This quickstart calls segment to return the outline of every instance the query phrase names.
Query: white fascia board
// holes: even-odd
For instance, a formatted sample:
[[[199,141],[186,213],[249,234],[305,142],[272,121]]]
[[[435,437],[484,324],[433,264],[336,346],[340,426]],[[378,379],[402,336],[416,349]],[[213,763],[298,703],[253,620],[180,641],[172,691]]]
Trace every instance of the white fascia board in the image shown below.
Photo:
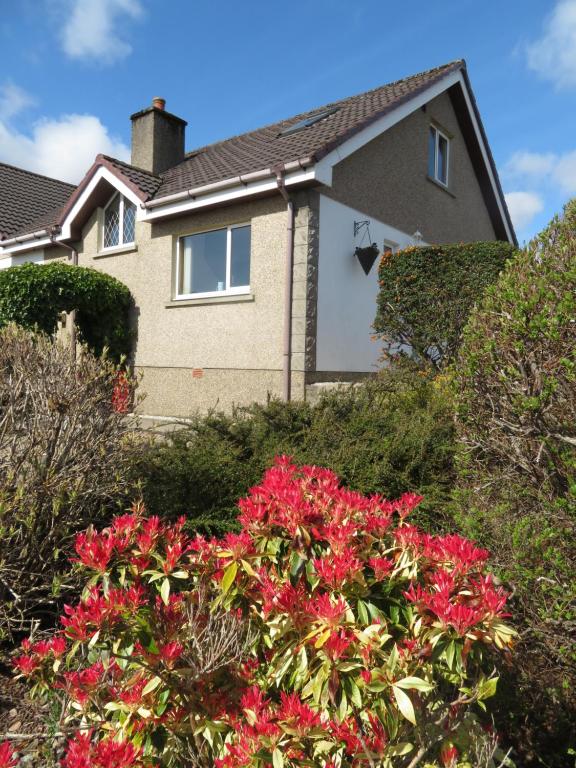
[[[52,243],[49,237],[36,240],[30,240],[8,246],[0,247],[0,259],[5,255],[19,253],[24,251],[28,251],[32,254],[36,251],[51,245]]]
[[[275,176],[270,178],[232,187],[223,191],[211,193],[194,198],[188,198],[151,209],[145,209],[141,220],[152,221],[173,215],[177,215],[207,207],[221,204],[272,191],[279,189]],[[283,181],[287,187],[315,180],[314,167],[307,170],[286,175]]]
[[[103,179],[109,182],[118,191],[135,205],[137,211],[136,216],[137,220],[142,220],[143,214],[141,207],[142,200],[126,185],[114,174],[107,167],[101,166],[96,172],[72,208],[67,215],[62,225],[62,231],[56,240],[63,240],[70,239],[72,226],[76,217],[94,191],[99,182]]]
[[[505,228],[509,241],[515,242],[509,226],[503,203],[502,197],[499,191],[489,158],[487,149],[476,116],[465,79],[461,71],[457,70],[451,73],[436,83],[379,119],[346,141],[323,158],[315,165],[316,179],[330,187],[332,183],[332,172],[334,166],[390,128],[456,84],[461,84],[465,99],[489,178]]]

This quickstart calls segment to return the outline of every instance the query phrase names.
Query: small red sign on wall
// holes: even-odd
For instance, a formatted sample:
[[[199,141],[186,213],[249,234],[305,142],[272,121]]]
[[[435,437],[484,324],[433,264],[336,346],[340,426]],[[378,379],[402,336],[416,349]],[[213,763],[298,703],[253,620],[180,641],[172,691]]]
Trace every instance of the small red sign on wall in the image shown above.
[[[203,369],[197,368],[196,368],[192,370],[192,377],[196,379],[199,379],[203,377],[204,373]]]

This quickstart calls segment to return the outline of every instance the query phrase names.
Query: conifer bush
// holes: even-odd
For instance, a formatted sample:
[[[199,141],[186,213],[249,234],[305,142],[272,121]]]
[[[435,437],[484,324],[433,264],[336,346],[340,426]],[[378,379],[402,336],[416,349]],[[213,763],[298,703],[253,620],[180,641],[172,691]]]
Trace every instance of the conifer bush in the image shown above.
[[[514,591],[514,612],[522,643],[513,668],[518,695],[502,702],[502,721],[516,740],[527,764],[568,765],[567,750],[576,748],[576,224],[576,201],[572,201],[558,218],[518,254],[470,317],[456,369],[459,429],[462,446],[459,459],[460,526],[493,551],[495,566]]]
[[[14,666],[33,683],[36,694],[56,691],[62,701],[62,729],[78,730],[69,740],[63,768],[203,766],[210,768],[301,768],[443,766],[488,766],[508,764],[481,725],[485,702],[496,690],[495,662],[509,654],[515,635],[505,622],[506,594],[485,569],[489,553],[457,535],[429,536],[407,520],[422,498],[408,492],[392,503],[379,496],[365,497],[342,486],[332,471],[310,466],[298,467],[282,457],[240,504],[239,532],[212,539],[187,536],[183,520],[167,525],[138,506],[99,532],[92,528],[76,537],[77,564],[87,583],[79,603],[65,607],[61,631],[49,639],[26,641]]]

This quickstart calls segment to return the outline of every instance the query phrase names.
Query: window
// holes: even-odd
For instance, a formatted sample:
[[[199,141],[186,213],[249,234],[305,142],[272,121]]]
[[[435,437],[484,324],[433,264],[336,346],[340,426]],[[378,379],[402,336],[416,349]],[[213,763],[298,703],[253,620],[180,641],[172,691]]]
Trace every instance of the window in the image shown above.
[[[225,228],[192,235],[181,238],[178,243],[176,292],[178,297],[204,296],[208,297],[222,293],[237,294],[248,292],[250,281],[250,265],[251,229],[250,225],[238,225]]]
[[[134,243],[135,234],[136,206],[117,192],[105,208],[104,215],[104,223],[102,243],[104,249]]]
[[[338,106],[332,108],[315,113],[283,129],[278,135],[278,137],[283,136],[287,136],[303,130],[308,127],[312,126],[340,110]]]
[[[448,186],[449,139],[438,129],[430,125],[429,132],[428,171],[428,176],[446,186]]]

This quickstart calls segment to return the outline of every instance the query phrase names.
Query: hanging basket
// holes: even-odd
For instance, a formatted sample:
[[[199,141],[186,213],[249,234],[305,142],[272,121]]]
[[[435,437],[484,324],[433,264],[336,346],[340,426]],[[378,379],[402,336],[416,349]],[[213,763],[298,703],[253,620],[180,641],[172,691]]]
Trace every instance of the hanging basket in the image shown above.
[[[364,247],[357,247],[355,250],[355,254],[359,261],[362,268],[366,275],[369,274],[379,254],[379,250],[377,245],[374,242],[372,245]]]

